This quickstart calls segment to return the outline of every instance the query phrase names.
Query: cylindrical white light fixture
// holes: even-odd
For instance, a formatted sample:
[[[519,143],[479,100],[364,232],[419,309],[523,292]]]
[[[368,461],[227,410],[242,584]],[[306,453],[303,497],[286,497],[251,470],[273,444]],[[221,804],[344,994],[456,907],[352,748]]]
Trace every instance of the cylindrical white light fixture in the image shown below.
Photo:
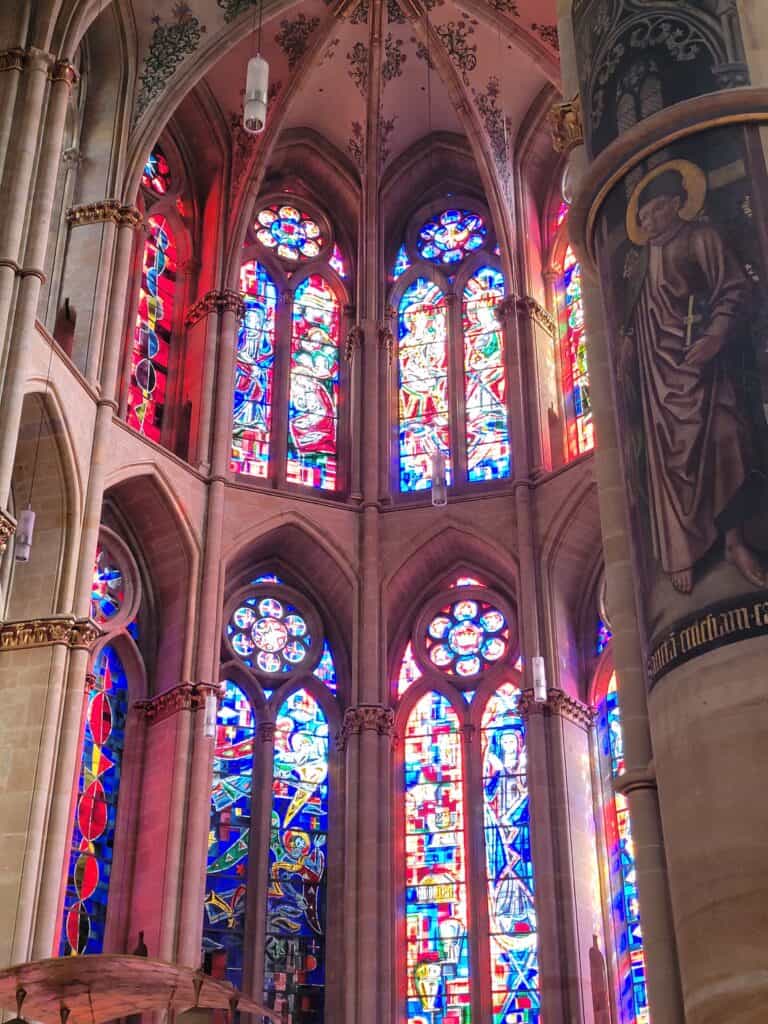
[[[22,510],[19,516],[15,537],[14,551],[15,559],[20,562],[26,562],[29,560],[34,531],[35,521],[35,512],[29,507],[26,509]]]
[[[261,133],[265,128],[267,109],[267,99],[269,76],[269,66],[267,62],[260,54],[248,60],[246,87],[244,101],[244,117],[243,122],[244,128],[248,133],[255,134]]]
[[[540,655],[532,656],[531,663],[533,681],[534,699],[537,702],[546,702],[547,698],[547,684],[544,658]]]
[[[433,507],[443,507],[447,505],[448,501],[446,467],[446,461],[443,453],[438,449],[432,453],[431,458],[432,479],[431,482],[431,499]]]
[[[216,734],[217,714],[217,697],[215,693],[210,692],[206,695],[205,704],[204,735],[207,738],[214,738]]]

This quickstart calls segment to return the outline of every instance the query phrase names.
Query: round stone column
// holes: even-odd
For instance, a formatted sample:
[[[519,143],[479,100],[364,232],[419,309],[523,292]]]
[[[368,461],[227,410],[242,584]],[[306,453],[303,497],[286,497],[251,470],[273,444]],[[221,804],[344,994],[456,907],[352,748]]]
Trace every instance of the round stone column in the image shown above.
[[[768,118],[768,91],[751,80],[738,7],[731,3],[635,3],[628,0],[573,0],[571,16],[586,148],[591,161],[571,212],[570,233],[583,262],[598,273],[606,317],[610,387],[592,389],[596,416],[614,416],[631,559],[620,575],[632,577],[641,651],[644,655],[653,760],[643,777],[626,782],[634,824],[657,777],[686,1020],[698,1024],[726,1020],[743,1024],[763,1019],[768,990],[764,951],[768,940],[768,885],[761,862],[768,838],[768,808],[762,794],[767,776],[768,687],[762,665],[768,652],[768,424],[768,362],[765,343],[768,306],[764,285],[768,271],[768,180],[760,128]],[[751,13],[750,38],[768,15]]]

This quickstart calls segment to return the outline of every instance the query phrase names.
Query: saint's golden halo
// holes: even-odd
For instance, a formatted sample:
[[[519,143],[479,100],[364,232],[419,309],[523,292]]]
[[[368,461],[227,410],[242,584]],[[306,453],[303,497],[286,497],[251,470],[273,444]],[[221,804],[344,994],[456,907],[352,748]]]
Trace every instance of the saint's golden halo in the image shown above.
[[[646,186],[668,170],[676,171],[681,175],[683,186],[687,197],[679,212],[680,219],[691,221],[696,218],[703,208],[707,190],[707,182],[705,172],[690,161],[682,159],[674,159],[657,166],[643,177],[632,192],[626,212],[626,228],[628,236],[635,245],[645,246],[649,240],[649,235],[640,228],[637,217],[639,198]]]

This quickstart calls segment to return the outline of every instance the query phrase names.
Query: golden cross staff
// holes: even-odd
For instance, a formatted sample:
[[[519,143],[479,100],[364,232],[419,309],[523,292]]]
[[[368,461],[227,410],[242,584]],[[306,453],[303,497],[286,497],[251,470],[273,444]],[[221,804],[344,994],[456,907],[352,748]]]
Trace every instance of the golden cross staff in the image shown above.
[[[684,322],[686,325],[685,349],[690,348],[692,340],[692,332],[694,324],[699,323],[703,317],[694,314],[694,295],[690,294],[688,302],[688,312]]]

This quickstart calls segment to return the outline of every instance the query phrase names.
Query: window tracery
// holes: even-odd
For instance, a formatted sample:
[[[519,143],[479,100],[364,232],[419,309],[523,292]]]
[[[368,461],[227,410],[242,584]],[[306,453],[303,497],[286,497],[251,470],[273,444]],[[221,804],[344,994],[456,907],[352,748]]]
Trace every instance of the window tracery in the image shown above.
[[[59,954],[63,956],[104,952],[126,723],[129,705],[129,684],[125,653],[139,654],[134,642],[140,593],[136,570],[118,543],[102,535],[99,542],[94,563],[91,592],[91,614],[106,633],[105,642],[95,656],[85,699],[85,720],[74,797],[74,813],[67,865]]]
[[[416,219],[395,259],[393,304],[398,314],[398,488],[402,494],[430,489],[433,455],[440,451],[445,458],[447,484],[456,491],[476,483],[507,479],[511,474],[506,359],[502,331],[494,312],[504,296],[504,278],[496,263],[494,239],[481,213],[461,207],[441,208],[425,221]]]
[[[171,189],[172,178],[169,164],[160,146],[155,146],[148,157],[143,170],[141,183],[143,187],[160,196],[164,195]]]
[[[512,625],[514,616],[504,600],[472,576],[457,576],[449,590],[426,604],[405,647],[395,683],[400,700],[413,688],[403,729],[404,827],[403,883],[405,888],[404,981],[402,988],[408,1024],[452,1024],[478,1018],[481,1007],[489,1006],[494,1024],[516,1020],[538,1023],[540,1010],[537,934],[529,819],[525,732],[514,665],[518,645]],[[468,624],[488,631],[493,639],[503,639],[498,665],[484,664],[464,678],[453,669],[466,654],[462,648],[455,663],[441,665],[429,653],[449,645],[452,632]],[[477,802],[482,806],[483,846],[466,842]],[[469,742],[473,719],[480,722],[481,745]],[[469,927],[469,906],[484,907],[473,919],[482,922],[480,929]],[[437,646],[429,647],[429,632],[437,633]],[[488,975],[478,973],[478,965],[489,965]],[[481,649],[486,638],[472,636]],[[474,793],[472,779],[482,780]]]
[[[298,207],[275,203],[259,210],[246,254],[257,256],[242,263],[241,283],[245,312],[238,336],[233,409],[233,432],[230,468],[239,475],[338,494],[344,483],[340,443],[341,394],[345,381],[340,353],[345,284],[350,272],[339,245],[330,238],[325,225]],[[311,264],[303,272],[293,273],[299,263]]]

